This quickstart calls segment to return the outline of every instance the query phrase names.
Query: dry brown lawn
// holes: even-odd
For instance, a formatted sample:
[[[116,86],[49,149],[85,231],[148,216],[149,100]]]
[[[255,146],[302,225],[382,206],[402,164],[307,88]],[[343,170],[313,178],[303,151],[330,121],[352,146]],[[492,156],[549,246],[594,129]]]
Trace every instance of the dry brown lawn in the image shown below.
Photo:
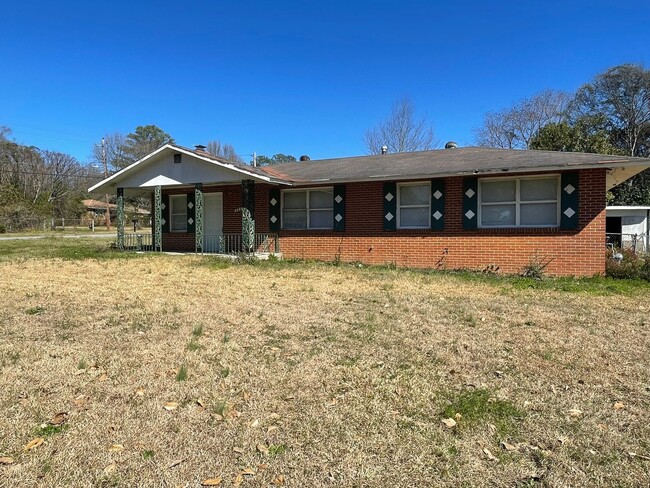
[[[200,486],[204,480],[222,478],[221,486],[402,486],[650,486],[650,365],[648,299],[641,294],[600,296],[586,293],[520,289],[507,284],[445,275],[312,264],[207,266],[205,260],[191,256],[151,256],[126,260],[11,259],[0,263],[0,458],[0,486]],[[45,442],[27,451],[28,442],[40,438]],[[441,420],[455,418],[456,426],[449,428]]]

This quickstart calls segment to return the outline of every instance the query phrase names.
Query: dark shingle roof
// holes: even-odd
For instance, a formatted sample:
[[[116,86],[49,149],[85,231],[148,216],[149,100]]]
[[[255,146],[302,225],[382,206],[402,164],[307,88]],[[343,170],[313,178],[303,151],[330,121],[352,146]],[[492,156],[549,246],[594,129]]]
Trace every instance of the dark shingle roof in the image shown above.
[[[483,174],[507,172],[529,172],[551,170],[620,166],[650,166],[650,159],[621,156],[563,152],[526,150],[513,150],[478,147],[460,148],[415,152],[319,160],[293,163],[285,163],[263,167],[263,172],[276,178],[284,179],[299,184],[338,181],[350,181],[400,179],[409,179],[421,177],[437,177],[470,174]]]

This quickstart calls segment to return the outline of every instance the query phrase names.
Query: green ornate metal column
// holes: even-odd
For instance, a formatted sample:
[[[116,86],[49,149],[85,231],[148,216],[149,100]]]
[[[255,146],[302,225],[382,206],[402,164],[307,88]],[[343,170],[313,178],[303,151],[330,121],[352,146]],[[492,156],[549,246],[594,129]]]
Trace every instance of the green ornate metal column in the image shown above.
[[[203,252],[203,199],[202,184],[198,182],[195,186],[195,203],[194,201],[195,209],[195,252]]]
[[[124,250],[125,236],[125,223],[124,200],[124,188],[117,188],[117,245],[119,250]]]
[[[155,186],[154,193],[154,213],[155,211],[154,220],[154,251],[162,251],[162,193],[161,186]]]

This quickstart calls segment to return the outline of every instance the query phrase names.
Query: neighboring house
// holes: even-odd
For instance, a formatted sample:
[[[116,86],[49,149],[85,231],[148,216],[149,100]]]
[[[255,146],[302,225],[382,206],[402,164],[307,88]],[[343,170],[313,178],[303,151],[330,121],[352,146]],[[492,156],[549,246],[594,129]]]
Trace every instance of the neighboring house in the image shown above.
[[[606,206],[606,230],[608,242],[619,248],[632,249],[638,252],[650,252],[650,207],[646,206]]]
[[[169,143],[89,189],[90,191],[116,193],[122,209],[125,195],[151,197],[154,223],[151,248],[160,251],[237,251],[230,243],[241,231],[241,206],[249,209],[255,220],[258,248],[271,240],[284,257],[432,268],[518,271],[531,262],[552,260],[546,269],[550,274],[586,276],[605,273],[605,192],[650,166],[650,159],[561,152],[509,150],[472,147],[279,164],[262,168],[237,164],[209,155],[198,145],[196,151]],[[122,224],[118,226],[118,245],[131,244]],[[148,236],[138,236],[139,245]]]
[[[86,209],[87,212],[91,212],[95,217],[102,216],[106,215],[107,203],[102,201],[91,199],[87,199],[82,201],[82,203]],[[108,204],[110,212],[111,218],[115,216],[117,212],[117,204]]]

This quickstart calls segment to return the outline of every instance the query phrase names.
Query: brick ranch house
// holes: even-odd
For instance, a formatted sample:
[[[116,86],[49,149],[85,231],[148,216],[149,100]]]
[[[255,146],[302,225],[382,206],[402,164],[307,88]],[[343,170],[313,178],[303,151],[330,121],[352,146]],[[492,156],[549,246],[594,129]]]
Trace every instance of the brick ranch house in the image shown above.
[[[471,147],[279,164],[262,168],[237,164],[212,156],[201,145],[194,150],[169,143],[89,189],[94,192],[118,194],[118,243],[119,247],[184,252],[229,252],[241,250],[242,207],[249,210],[255,221],[256,249],[280,252],[283,257],[381,264],[391,263],[405,267],[459,269],[498,269],[510,273],[518,272],[534,258],[552,259],[546,271],[555,275],[588,276],[605,273],[605,195],[608,190],[650,167],[650,159],[606,155]],[[124,234],[124,196],[152,198],[153,231],[151,235]]]

